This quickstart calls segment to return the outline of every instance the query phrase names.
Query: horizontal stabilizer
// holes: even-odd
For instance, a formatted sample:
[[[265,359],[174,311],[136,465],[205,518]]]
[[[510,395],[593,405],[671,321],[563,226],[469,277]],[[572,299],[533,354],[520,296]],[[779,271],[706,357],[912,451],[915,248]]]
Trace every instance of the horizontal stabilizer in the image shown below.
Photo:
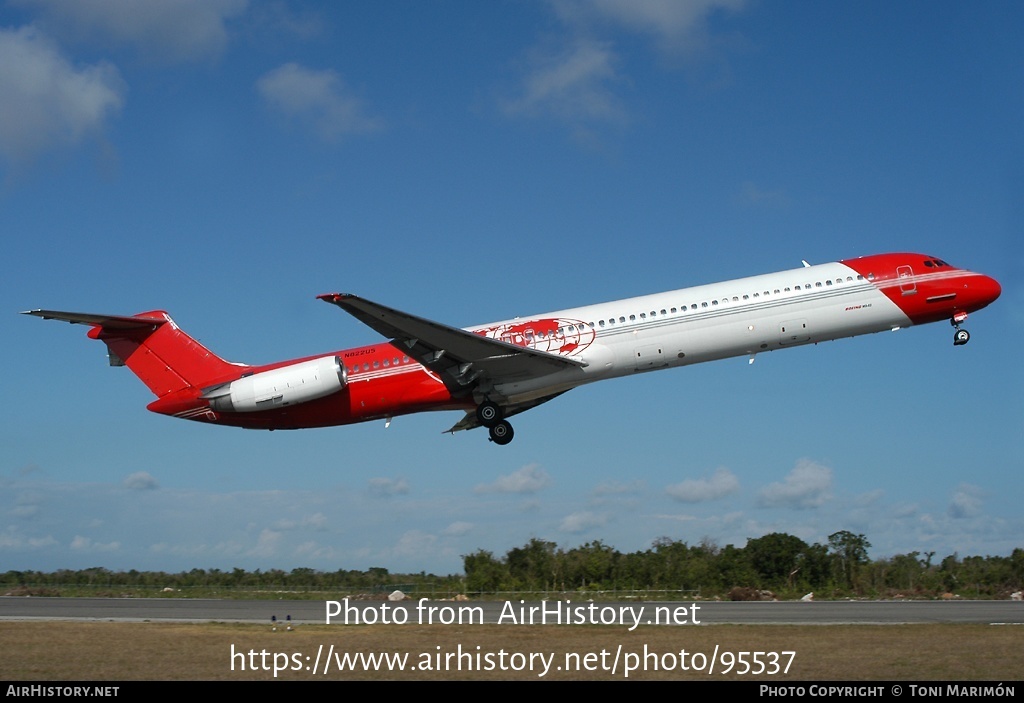
[[[225,361],[211,352],[180,329],[164,310],[152,310],[129,316],[94,314],[39,309],[23,312],[28,315],[89,326],[87,337],[105,342],[111,366],[127,366],[159,399],[187,388],[202,388],[236,378],[242,371],[238,366]]]
[[[120,316],[47,310],[32,310],[21,313],[39,317],[43,319],[52,319],[64,321],[74,324],[85,324],[93,326],[100,326],[110,330],[128,330],[145,328],[163,324],[168,320],[163,317],[131,316]]]

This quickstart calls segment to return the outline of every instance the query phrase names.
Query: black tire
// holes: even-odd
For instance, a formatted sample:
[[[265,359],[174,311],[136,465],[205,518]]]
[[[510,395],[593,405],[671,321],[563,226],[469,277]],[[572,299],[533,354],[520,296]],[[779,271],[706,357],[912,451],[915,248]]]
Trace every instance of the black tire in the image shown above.
[[[478,405],[476,412],[477,418],[481,425],[488,428],[492,428],[503,419],[503,413],[500,406],[492,401],[486,400]]]
[[[504,420],[502,420],[489,429],[490,440],[499,445],[506,445],[511,442],[514,436],[514,431],[510,423]]]
[[[960,329],[955,332],[954,339],[954,345],[958,346],[966,344],[970,339],[970,333],[966,330]]]

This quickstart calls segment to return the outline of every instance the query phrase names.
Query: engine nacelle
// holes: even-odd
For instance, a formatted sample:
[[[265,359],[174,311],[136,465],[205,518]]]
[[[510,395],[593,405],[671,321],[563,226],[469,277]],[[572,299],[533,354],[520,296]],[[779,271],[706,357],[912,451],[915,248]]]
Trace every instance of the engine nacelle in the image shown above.
[[[347,383],[346,367],[337,356],[329,356],[254,374],[207,390],[201,397],[209,402],[211,409],[220,412],[251,412],[274,409],[318,399],[340,391]]]

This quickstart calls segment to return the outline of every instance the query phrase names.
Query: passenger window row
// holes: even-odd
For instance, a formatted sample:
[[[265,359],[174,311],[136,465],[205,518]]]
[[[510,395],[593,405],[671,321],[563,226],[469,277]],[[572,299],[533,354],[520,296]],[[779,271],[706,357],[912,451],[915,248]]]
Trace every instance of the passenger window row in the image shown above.
[[[780,289],[758,291],[741,295],[728,296],[708,301],[673,307],[668,310],[663,309],[659,312],[662,316],[723,306],[785,293],[793,293],[836,285],[841,285],[855,280],[853,276],[848,276],[844,278],[828,279],[812,283],[797,284]],[[615,317],[588,323],[591,328],[604,328],[626,323],[627,316]],[[637,322],[638,316],[641,321],[649,318],[655,318],[659,315],[656,310],[648,313],[632,314],[628,316],[628,322]],[[856,275],[856,281],[865,279],[862,275]]]
[[[395,356],[390,359],[386,358],[382,360],[367,361],[354,364],[348,367],[348,371],[351,373],[365,372],[371,369],[388,368],[394,366],[410,364],[411,360],[406,354],[401,357]]]

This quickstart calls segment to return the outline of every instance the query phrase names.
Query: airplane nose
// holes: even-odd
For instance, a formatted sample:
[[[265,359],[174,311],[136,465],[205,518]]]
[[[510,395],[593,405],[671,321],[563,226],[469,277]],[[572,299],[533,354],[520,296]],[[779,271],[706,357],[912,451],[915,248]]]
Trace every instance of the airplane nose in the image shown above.
[[[993,302],[1001,295],[1001,286],[995,279],[986,276],[984,279],[983,290],[983,294],[986,304]]]
[[[976,301],[977,308],[979,309],[988,305],[995,301],[1001,294],[1001,285],[993,278],[984,275],[975,277],[970,283],[970,287],[972,296]]]

